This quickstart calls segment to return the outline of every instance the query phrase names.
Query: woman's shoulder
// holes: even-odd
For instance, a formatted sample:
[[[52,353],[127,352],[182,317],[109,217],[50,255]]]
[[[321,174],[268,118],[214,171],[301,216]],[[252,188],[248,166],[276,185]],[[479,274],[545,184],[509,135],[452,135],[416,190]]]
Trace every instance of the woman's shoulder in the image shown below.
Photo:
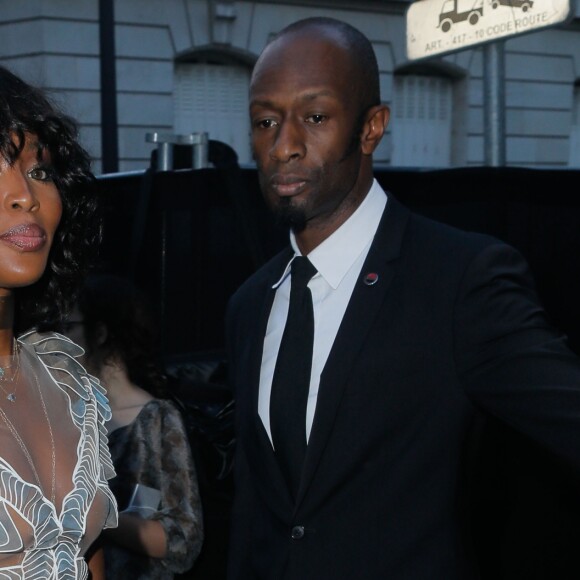
[[[142,420],[147,420],[156,419],[163,422],[170,421],[181,421],[181,414],[180,412],[171,400],[159,398],[153,398],[144,404],[140,413],[139,416]]]
[[[107,434],[105,424],[111,417],[111,411],[105,390],[97,378],[89,374],[78,359],[85,352],[82,348],[63,335],[53,332],[41,332],[31,331],[18,337],[17,342],[30,356],[35,356],[59,388],[68,395],[72,419],[80,428],[87,430],[94,430],[98,433],[99,445],[99,455],[106,479],[114,478],[114,471],[107,445]],[[87,413],[88,408],[94,408],[96,413]]]
[[[178,409],[170,400],[155,398],[145,404],[138,415],[130,426],[131,436],[145,440],[159,440],[158,434],[163,434],[161,440],[166,444],[178,445],[179,441],[187,439],[187,433],[181,413]]]
[[[18,342],[23,345],[26,345],[34,349],[37,354],[64,354],[74,358],[78,358],[84,354],[84,350],[78,345],[65,336],[56,332],[39,332],[35,330],[31,330],[17,337]]]
[[[104,421],[110,418],[110,410],[105,390],[96,377],[90,375],[78,359],[84,355],[84,350],[78,345],[65,336],[55,332],[44,332],[30,331],[18,337],[17,342],[29,353],[37,358],[43,365],[59,387],[69,394],[74,393],[81,399],[85,401],[95,399],[97,403],[99,414]]]

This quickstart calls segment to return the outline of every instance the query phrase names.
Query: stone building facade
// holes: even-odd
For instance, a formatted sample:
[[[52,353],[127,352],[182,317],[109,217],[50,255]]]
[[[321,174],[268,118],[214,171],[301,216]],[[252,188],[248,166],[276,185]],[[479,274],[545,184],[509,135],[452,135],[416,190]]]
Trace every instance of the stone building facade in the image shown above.
[[[484,162],[482,49],[478,47],[418,62],[409,62],[406,53],[405,12],[410,2],[401,0],[311,0],[113,0],[119,171],[143,170],[148,164],[153,146],[144,136],[153,131],[178,134],[206,131],[210,137],[233,145],[242,164],[251,164],[247,110],[247,91],[252,65],[270,37],[292,21],[309,16],[331,16],[351,23],[371,38],[378,57],[383,101],[392,107],[392,121],[375,160],[388,166],[445,167],[480,165]],[[80,122],[83,142],[93,156],[97,174],[102,170],[102,125],[99,0],[27,0],[23,2],[5,2],[0,17],[0,62],[26,79],[49,90],[57,101]],[[508,165],[560,168],[580,166],[580,10],[574,6],[575,16],[566,24],[506,40],[506,148]],[[531,12],[548,0],[536,0]]]

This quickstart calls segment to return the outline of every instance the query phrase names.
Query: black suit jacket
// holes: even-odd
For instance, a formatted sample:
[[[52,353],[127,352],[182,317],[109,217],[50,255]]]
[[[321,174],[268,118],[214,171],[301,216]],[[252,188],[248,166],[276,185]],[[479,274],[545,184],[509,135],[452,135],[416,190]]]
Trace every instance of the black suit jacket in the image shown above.
[[[232,298],[227,317],[228,346],[237,407],[236,494],[231,542],[230,579],[339,579],[444,580],[478,578],[477,563],[472,551],[469,516],[471,463],[475,460],[483,416],[489,412],[572,462],[580,464],[580,365],[560,334],[550,326],[538,302],[526,264],[516,251],[493,238],[464,232],[413,215],[391,196],[321,377],[319,396],[297,501],[293,502],[257,412],[258,386],[264,334],[275,291],[270,287],[280,276],[291,254],[283,251],[246,282]],[[378,282],[371,287],[362,283],[365,273],[378,273]]]

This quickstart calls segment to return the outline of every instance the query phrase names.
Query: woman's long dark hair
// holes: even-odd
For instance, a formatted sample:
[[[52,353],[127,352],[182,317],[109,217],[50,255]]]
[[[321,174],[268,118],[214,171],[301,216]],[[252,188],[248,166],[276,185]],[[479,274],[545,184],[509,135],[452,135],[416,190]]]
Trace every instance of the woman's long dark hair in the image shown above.
[[[94,257],[100,240],[101,228],[97,213],[97,197],[94,177],[91,172],[89,155],[78,142],[78,131],[76,123],[57,108],[42,91],[27,84],[4,67],[0,67],[0,155],[9,163],[13,163],[19,156],[25,143],[26,134],[32,134],[37,137],[40,145],[39,158],[43,148],[50,153],[54,181],[62,199],[63,213],[52,245],[46,270],[41,278],[33,285],[17,290],[16,295],[17,304],[16,308],[15,331],[18,333],[33,327],[41,329],[55,327],[74,301],[77,290]]]
[[[110,274],[90,274],[81,290],[78,301],[78,306],[82,315],[85,343],[90,370],[98,375],[104,363],[118,361],[124,364],[131,382],[146,390],[156,397],[166,398],[166,380],[158,363],[158,326],[155,311],[145,294],[126,278]]]

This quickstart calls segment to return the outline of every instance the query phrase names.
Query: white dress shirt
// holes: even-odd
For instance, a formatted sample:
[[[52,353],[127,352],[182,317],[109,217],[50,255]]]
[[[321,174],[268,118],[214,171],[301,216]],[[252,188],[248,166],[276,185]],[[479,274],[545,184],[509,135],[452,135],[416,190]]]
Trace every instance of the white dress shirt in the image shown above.
[[[375,179],[369,192],[361,204],[342,226],[307,255],[318,272],[308,284],[312,295],[314,315],[314,335],[313,358],[306,417],[306,433],[309,438],[314,418],[320,378],[351,296],[374,237],[387,202],[387,196]],[[281,342],[288,312],[290,291],[290,265],[295,256],[300,254],[292,231],[289,239],[296,254],[289,262],[281,278],[272,288],[277,288],[268,322],[263,349],[260,378],[258,409],[259,415],[271,440],[269,409],[272,381],[278,352]]]

